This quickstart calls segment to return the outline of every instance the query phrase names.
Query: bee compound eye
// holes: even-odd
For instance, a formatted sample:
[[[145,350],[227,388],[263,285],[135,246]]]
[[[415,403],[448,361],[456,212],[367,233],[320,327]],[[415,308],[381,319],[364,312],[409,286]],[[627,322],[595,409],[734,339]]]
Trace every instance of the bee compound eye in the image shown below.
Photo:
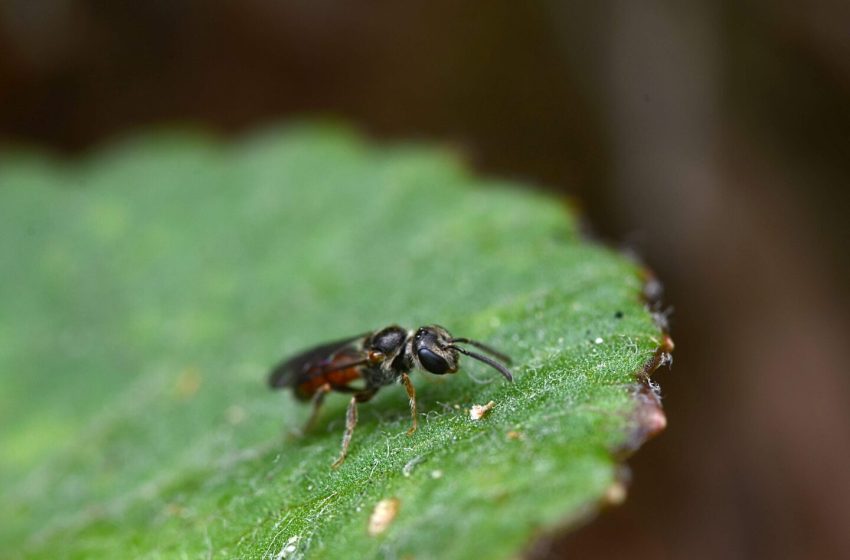
[[[435,374],[445,374],[449,369],[449,363],[443,358],[430,350],[426,348],[420,348],[417,353],[418,358],[424,369]]]

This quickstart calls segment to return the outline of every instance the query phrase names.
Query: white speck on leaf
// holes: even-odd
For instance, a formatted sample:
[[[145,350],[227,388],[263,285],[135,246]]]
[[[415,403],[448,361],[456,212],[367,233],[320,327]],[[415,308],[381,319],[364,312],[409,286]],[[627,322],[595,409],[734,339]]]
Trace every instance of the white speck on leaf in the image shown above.
[[[493,400],[484,405],[473,405],[470,410],[470,418],[474,421],[480,420],[487,413],[494,408],[496,403]]]
[[[289,538],[280,551],[275,557],[275,560],[287,560],[285,559],[293,558],[293,554],[297,551],[297,544],[301,537],[300,535],[296,535]]]
[[[368,534],[371,536],[376,536],[385,532],[396,516],[398,512],[400,501],[396,498],[387,498],[379,501],[376,505],[369,519],[368,528]]]
[[[417,456],[406,463],[403,468],[402,471],[403,476],[410,477],[413,471],[417,465],[425,461],[425,458],[422,456]]]
[[[627,490],[625,486],[622,482],[617,481],[612,484],[606,489],[605,498],[610,504],[615,505],[621,504],[626,500]]]

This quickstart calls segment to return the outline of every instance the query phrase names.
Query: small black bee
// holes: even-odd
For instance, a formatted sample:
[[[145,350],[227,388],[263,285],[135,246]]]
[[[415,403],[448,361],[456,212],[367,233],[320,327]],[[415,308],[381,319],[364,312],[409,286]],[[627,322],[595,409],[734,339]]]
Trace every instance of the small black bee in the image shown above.
[[[501,363],[487,356],[470,351],[457,345],[469,344],[507,363],[511,362],[509,357],[479,342],[465,338],[455,338],[444,328],[436,325],[426,326],[411,332],[394,324],[381,330],[317,346],[280,363],[269,375],[269,385],[273,388],[291,388],[299,401],[312,401],[313,409],[305,428],[309,429],[315,421],[326,394],[333,391],[353,394],[347,410],[346,423],[340,455],[332,466],[336,469],[345,460],[357,418],[357,403],[368,402],[381,387],[397,382],[403,383],[409,397],[413,424],[406,434],[411,435],[417,430],[415,390],[408,375],[416,367],[437,375],[457,372],[460,353],[487,364],[497,370],[509,381],[513,380],[511,372]]]

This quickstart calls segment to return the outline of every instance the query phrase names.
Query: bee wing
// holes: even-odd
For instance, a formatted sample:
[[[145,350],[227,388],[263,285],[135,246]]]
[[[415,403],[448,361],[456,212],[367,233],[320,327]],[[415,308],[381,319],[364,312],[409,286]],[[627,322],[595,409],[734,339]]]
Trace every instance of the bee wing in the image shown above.
[[[351,363],[347,364],[346,368],[360,361],[363,357],[355,346],[354,342],[367,336],[372,333],[364,333],[356,336],[327,343],[306,350],[279,363],[271,372],[268,379],[269,387],[278,388],[290,387],[298,384],[300,376],[309,369],[326,367],[325,371],[336,369],[344,369],[339,362],[334,363],[329,359],[344,350],[351,350],[346,352],[352,355]]]

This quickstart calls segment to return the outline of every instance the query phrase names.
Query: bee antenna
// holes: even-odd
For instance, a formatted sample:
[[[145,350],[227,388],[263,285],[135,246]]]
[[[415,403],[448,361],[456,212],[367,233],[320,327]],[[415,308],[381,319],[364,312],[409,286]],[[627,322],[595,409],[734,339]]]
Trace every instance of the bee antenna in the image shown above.
[[[452,343],[462,343],[471,345],[486,352],[500,360],[508,364],[513,363],[510,357],[481,342],[466,338],[454,338],[449,341]]]
[[[482,362],[492,367],[501,373],[509,382],[513,382],[513,377],[510,371],[502,364],[484,355],[469,351],[458,346],[450,345],[448,347],[472,358]]]

